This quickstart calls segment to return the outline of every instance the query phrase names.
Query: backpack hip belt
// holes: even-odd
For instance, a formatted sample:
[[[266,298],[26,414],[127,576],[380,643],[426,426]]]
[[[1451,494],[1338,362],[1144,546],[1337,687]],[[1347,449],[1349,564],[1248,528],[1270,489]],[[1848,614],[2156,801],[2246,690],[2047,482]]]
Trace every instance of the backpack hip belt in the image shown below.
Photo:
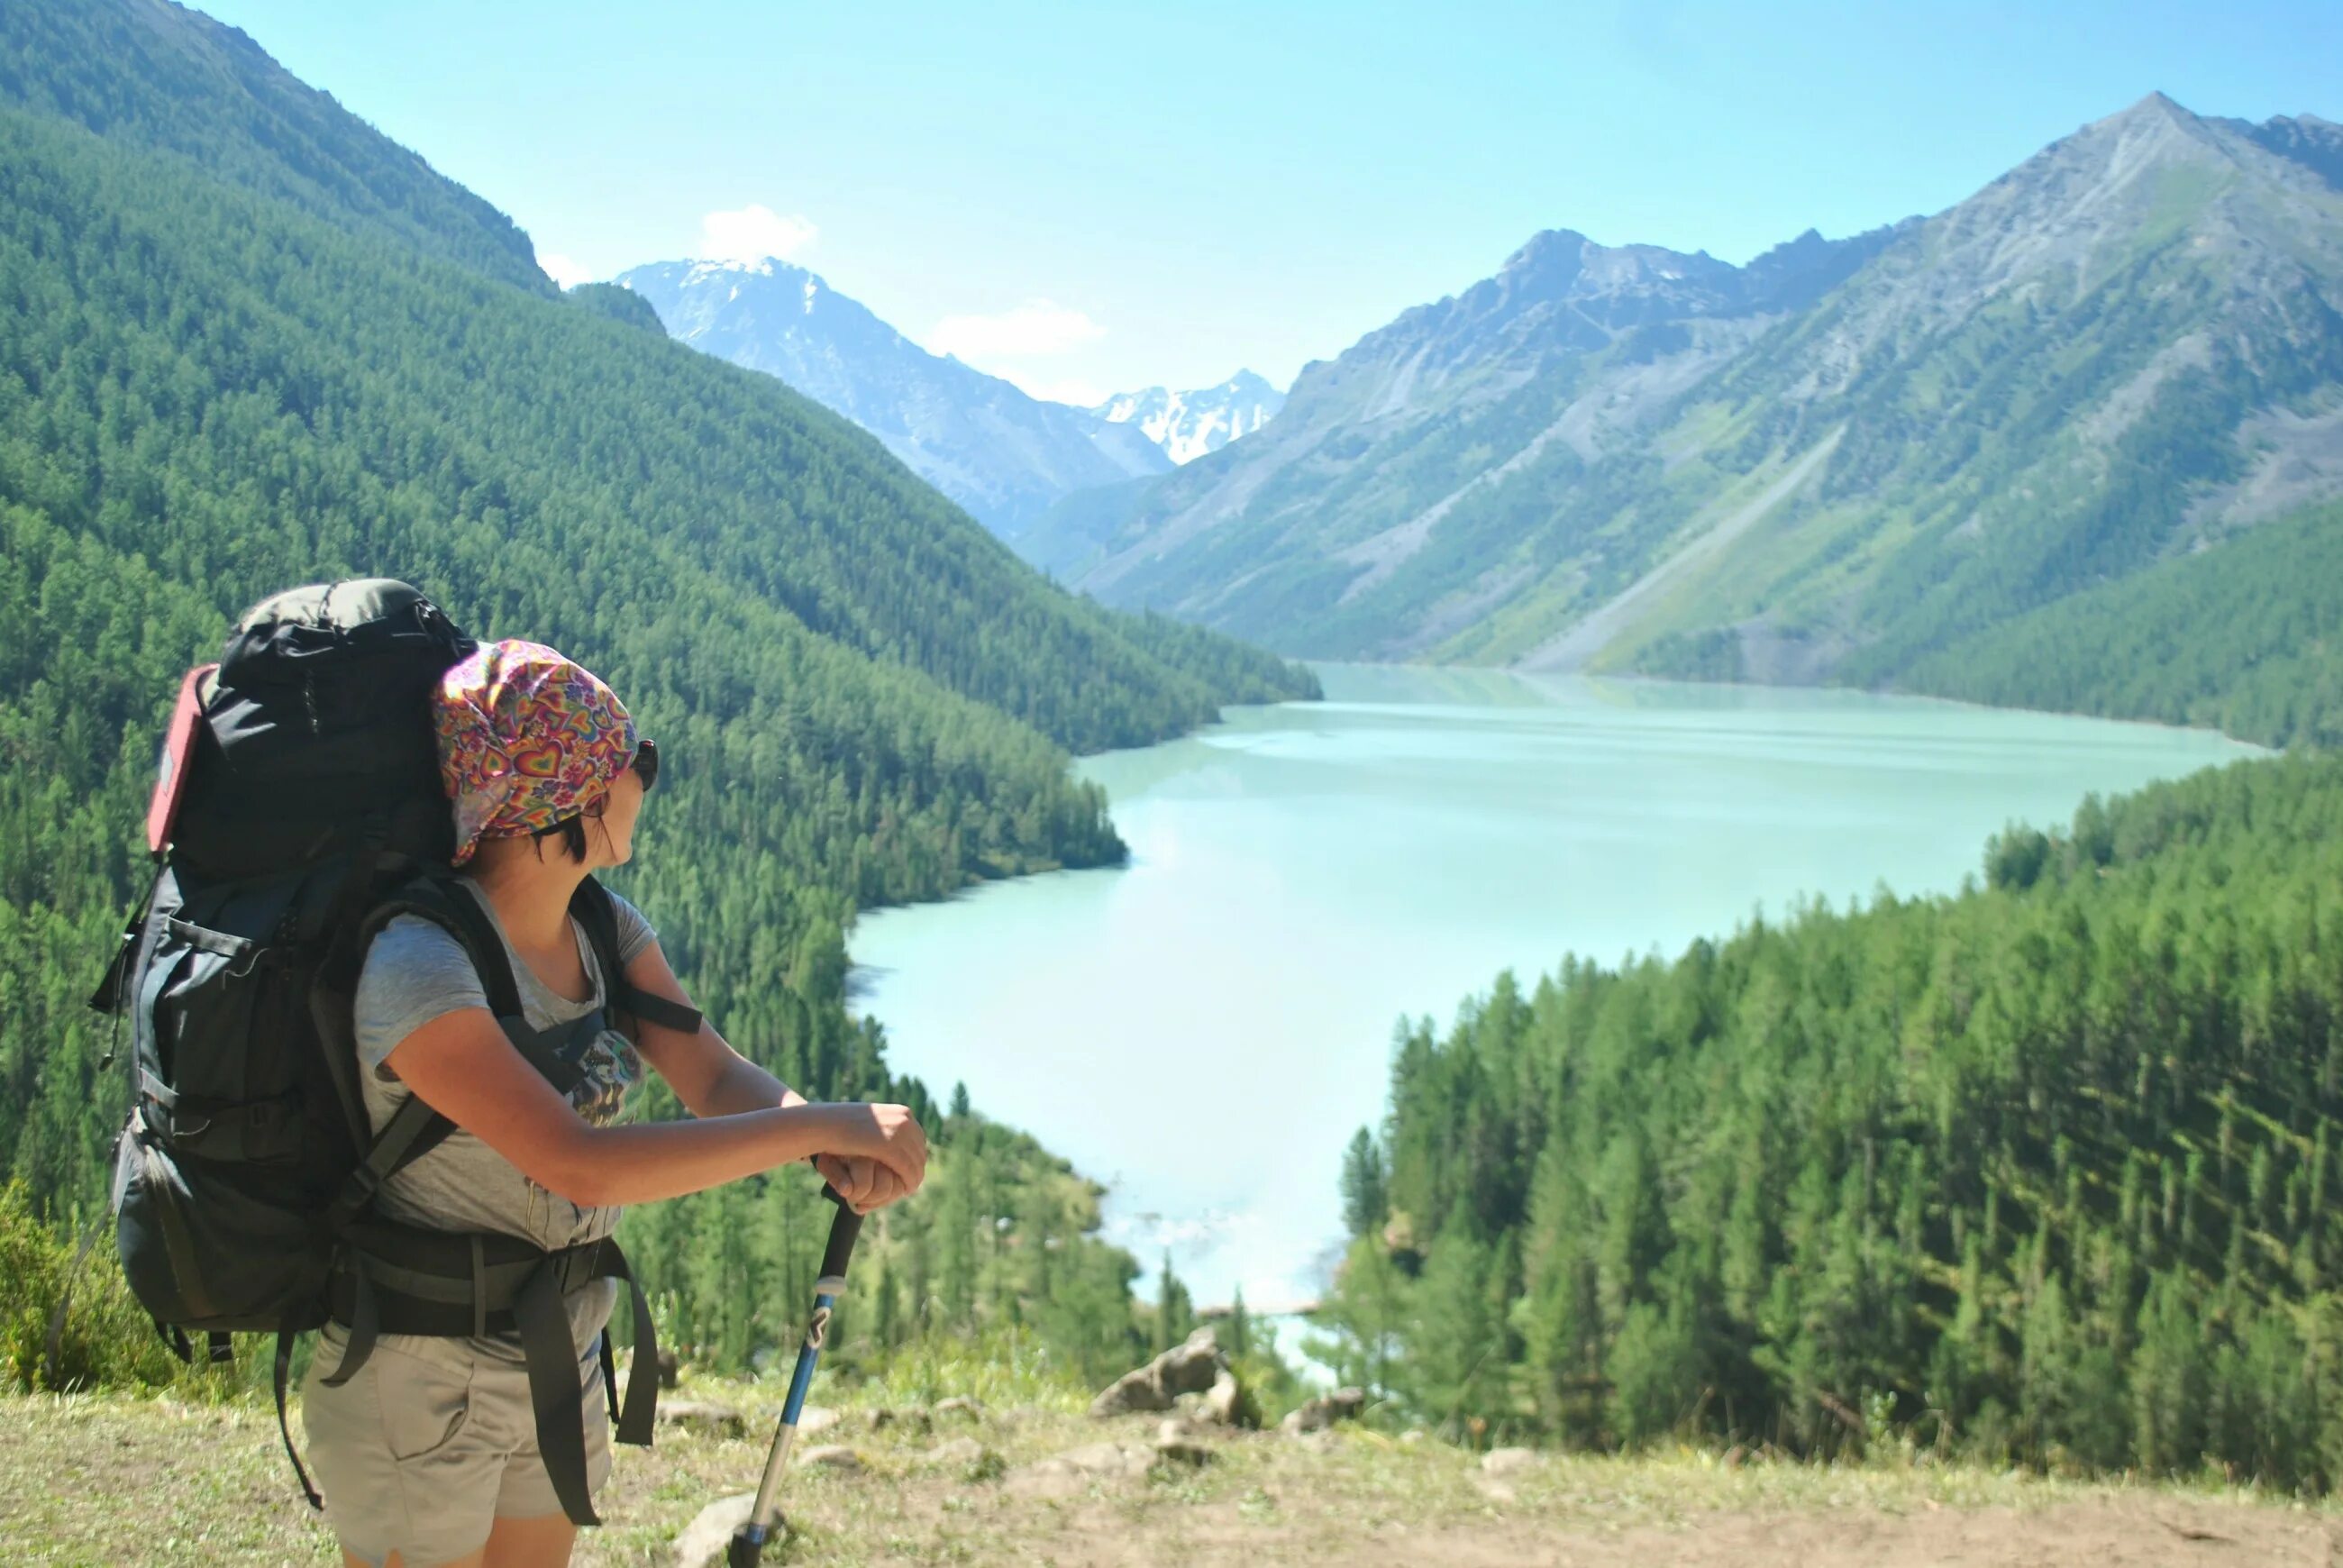
[[[603,1279],[620,1279],[630,1292],[632,1368],[623,1408],[618,1399],[613,1349],[607,1325],[599,1337],[601,1369],[617,1442],[647,1446],[651,1441],[658,1386],[656,1331],[644,1292],[613,1238],[548,1251],[517,1237],[493,1233],[449,1233],[377,1221],[353,1226],[327,1292],[331,1317],[349,1332],[343,1356],[324,1384],[339,1388],[367,1362],[382,1333],[447,1337],[519,1336],[540,1451],[563,1509],[575,1524],[598,1523],[591,1504],[580,1412],[584,1393],[567,1297]]]

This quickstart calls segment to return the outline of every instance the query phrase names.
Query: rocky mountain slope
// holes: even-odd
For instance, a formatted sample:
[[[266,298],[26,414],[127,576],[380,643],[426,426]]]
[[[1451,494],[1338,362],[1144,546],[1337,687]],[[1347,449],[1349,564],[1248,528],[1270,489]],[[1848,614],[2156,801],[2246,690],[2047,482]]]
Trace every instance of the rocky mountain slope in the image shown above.
[[[1028,554],[1108,602],[1154,607],[1315,656],[1403,657],[1780,680],[1842,679],[1959,691],[1961,668],[2006,626],[2085,590],[2192,554],[2343,491],[2343,130],[2319,119],[2207,120],[2154,94],[2047,148],[1946,213],[1840,241],[1808,234],[1737,269],[1709,257],[1544,233],[1463,295],[1407,312],[1332,362],[1305,368],[1279,418],[1257,437],[1161,477],[1066,503],[1027,542]]]
[[[1090,410],[1105,423],[1135,426],[1180,466],[1220,449],[1232,440],[1258,430],[1282,409],[1285,397],[1253,371],[1241,370],[1229,380],[1212,387],[1179,393],[1159,386],[1117,396]]]
[[[673,337],[719,358],[772,375],[872,433],[907,466],[1012,543],[1052,502],[1071,492],[1167,470],[1172,460],[1138,426],[1099,419],[1084,409],[1031,397],[1010,383],[946,357],[930,354],[812,272],[769,257],[760,262],[670,261],[629,268],[615,280],[649,302]]]

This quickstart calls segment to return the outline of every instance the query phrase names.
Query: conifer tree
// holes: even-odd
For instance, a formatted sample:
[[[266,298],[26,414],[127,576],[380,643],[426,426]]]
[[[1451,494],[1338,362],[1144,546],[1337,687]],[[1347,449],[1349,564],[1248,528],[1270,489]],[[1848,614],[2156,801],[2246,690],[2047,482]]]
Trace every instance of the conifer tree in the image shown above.
[[[1345,1153],[1340,1181],[1345,1227],[1352,1237],[1363,1236],[1380,1227],[1388,1212],[1381,1151],[1369,1130],[1362,1126],[1354,1135]]]

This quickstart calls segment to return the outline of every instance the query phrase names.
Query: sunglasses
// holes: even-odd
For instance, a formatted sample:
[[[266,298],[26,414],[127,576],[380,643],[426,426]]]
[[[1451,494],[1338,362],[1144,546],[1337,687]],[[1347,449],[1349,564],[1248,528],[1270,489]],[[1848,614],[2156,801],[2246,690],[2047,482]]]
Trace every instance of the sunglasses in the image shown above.
[[[630,765],[646,791],[656,783],[659,770],[659,758],[656,743],[646,739],[639,741]]]

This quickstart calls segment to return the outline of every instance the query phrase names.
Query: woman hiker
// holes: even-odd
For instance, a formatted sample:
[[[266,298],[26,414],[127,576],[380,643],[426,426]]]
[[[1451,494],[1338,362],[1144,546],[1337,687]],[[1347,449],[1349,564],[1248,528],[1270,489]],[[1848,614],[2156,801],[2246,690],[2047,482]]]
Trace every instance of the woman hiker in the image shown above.
[[[848,1204],[866,1213],[918,1190],[928,1154],[921,1128],[903,1105],[810,1103],[738,1052],[706,1021],[688,1032],[689,1002],[644,916],[613,895],[619,976],[605,975],[570,902],[590,872],[625,863],[659,755],[604,682],[545,646],[508,639],[485,646],[447,670],[433,698],[442,778],[457,819],[455,896],[474,900],[508,957],[527,1033],[554,1043],[573,1084],[560,1092],[490,1011],[488,990],[462,942],[443,925],[412,913],[390,920],[367,950],[356,998],[355,1030],[370,1121],[378,1131],[411,1094],[454,1123],[455,1132],[386,1180],[374,1203],[380,1220],[444,1232],[492,1232],[554,1252],[607,1238],[626,1204],[672,1198],[809,1159]],[[384,1332],[347,1382],[327,1382],[353,1332],[337,1323],[323,1331],[303,1392],[303,1418],[331,1523],[352,1568],[558,1568],[568,1562],[576,1531],[542,1452],[519,1334],[433,1338]],[[618,1281],[601,1277],[564,1295],[579,1372],[586,1488],[598,1489],[609,1472],[609,1417],[600,1383],[601,1342]],[[625,1125],[617,1117],[646,1064],[667,1081],[693,1120]],[[630,1031],[596,1026],[614,1000],[633,992],[661,1000]]]

